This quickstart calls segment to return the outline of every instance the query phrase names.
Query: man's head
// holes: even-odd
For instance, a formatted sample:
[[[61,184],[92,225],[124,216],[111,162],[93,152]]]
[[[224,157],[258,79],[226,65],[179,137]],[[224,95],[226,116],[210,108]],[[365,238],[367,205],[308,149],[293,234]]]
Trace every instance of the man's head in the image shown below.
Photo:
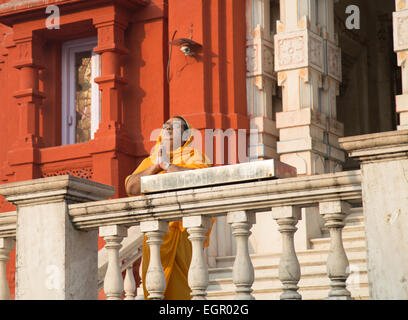
[[[190,129],[188,124],[186,120],[180,116],[174,116],[165,122],[163,126],[163,131],[162,140],[167,150],[175,150],[179,147],[183,145],[188,139],[189,135],[187,131]]]

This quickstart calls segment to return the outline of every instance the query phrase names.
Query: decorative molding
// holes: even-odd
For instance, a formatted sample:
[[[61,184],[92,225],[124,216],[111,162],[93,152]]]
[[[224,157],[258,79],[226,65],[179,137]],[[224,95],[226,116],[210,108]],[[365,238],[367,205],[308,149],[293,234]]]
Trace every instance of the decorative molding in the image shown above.
[[[276,75],[274,71],[274,50],[273,43],[266,40],[260,38],[256,38],[251,40],[247,42],[246,60],[247,72],[247,77],[265,76],[272,79],[276,79]]]
[[[103,184],[69,175],[58,176],[41,179],[26,180],[18,182],[4,184],[0,184],[0,194],[6,197],[7,201],[19,206],[30,205],[34,203],[38,204],[42,202],[47,203],[59,201],[64,198],[80,202],[101,200],[109,198],[113,196],[115,191],[115,187]]]
[[[285,35],[282,37],[278,36],[275,45],[276,55],[275,66],[275,70],[279,71],[299,68],[302,67],[307,66],[307,62],[306,49],[307,46],[304,33],[297,35],[293,35],[289,36]]]
[[[396,52],[406,50],[408,50],[408,10],[404,10],[402,11],[394,12],[393,15],[394,37],[394,49]]]
[[[328,41],[327,42],[327,72],[329,76],[340,82],[342,81],[342,72],[341,53],[341,49],[332,43]]]
[[[51,177],[56,176],[67,175],[67,174],[81,178],[85,179],[92,180],[93,176],[93,171],[92,167],[85,167],[83,168],[79,168],[65,169],[67,168],[55,169],[54,168],[51,170],[49,169],[42,171],[41,176],[43,178]]]
[[[275,35],[275,71],[281,71],[311,67],[321,72],[324,70],[324,51],[323,38],[307,30],[303,30],[289,33],[279,34]]]
[[[200,215],[212,216],[225,214],[225,212],[251,210],[255,212],[269,211],[271,207],[290,205],[302,206],[306,207],[315,205],[320,201],[345,200],[357,203],[361,202],[361,172],[357,170],[336,173],[281,179],[222,185],[217,186],[165,192],[112,200],[69,205],[69,214],[75,227],[80,230],[90,230],[105,225],[117,224],[122,225],[129,225],[136,224],[147,219],[175,220],[185,216]]]
[[[127,26],[120,24],[113,21],[106,23],[100,23],[94,24],[98,31],[98,44],[94,51],[96,53],[102,54],[103,52],[112,51],[116,52],[120,54],[128,54],[128,50],[125,45],[124,37],[124,33]]]

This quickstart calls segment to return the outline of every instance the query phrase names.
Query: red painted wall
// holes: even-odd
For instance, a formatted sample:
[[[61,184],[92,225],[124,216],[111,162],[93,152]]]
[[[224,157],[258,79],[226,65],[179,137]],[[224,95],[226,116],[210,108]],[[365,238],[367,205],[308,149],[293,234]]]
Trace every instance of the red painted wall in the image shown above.
[[[151,131],[159,127],[172,115],[183,115],[193,127],[202,131],[206,128],[237,129],[250,127],[246,112],[245,63],[245,0],[152,0],[150,4],[133,12],[124,35],[124,43],[129,53],[120,57],[120,73],[128,82],[122,93],[123,113],[119,133],[104,125],[94,140],[86,143],[61,147],[61,59],[61,43],[79,35],[83,37],[97,34],[91,23],[76,23],[93,15],[80,11],[62,21],[73,23],[77,28],[75,34],[69,33],[69,27],[62,25],[60,33],[43,33],[48,39],[41,48],[39,60],[45,63],[46,68],[39,73],[39,89],[44,92],[46,97],[34,118],[38,125],[42,145],[33,151],[29,148],[19,151],[15,144],[20,129],[22,113],[13,94],[26,79],[21,79],[22,72],[14,67],[17,50],[13,41],[16,32],[22,33],[23,28],[39,29],[38,22],[27,20],[26,24],[11,27],[0,24],[0,183],[4,183],[35,178],[54,172],[63,174],[65,169],[90,168],[93,180],[113,185],[118,189],[114,197],[125,197],[123,181],[149,152],[154,143],[150,138]],[[191,38],[203,46],[195,57],[187,57],[174,45],[170,61],[168,43],[176,30],[175,38]],[[15,257],[13,251],[6,269],[13,297],[14,287]],[[0,196],[0,212],[16,210]],[[35,158],[31,164],[25,164],[26,154]],[[168,64],[170,72],[169,83],[166,75]],[[101,63],[109,63],[109,58],[104,57]],[[99,247],[105,245],[100,238]],[[103,106],[111,102],[103,100]],[[105,298],[102,292],[99,298]]]

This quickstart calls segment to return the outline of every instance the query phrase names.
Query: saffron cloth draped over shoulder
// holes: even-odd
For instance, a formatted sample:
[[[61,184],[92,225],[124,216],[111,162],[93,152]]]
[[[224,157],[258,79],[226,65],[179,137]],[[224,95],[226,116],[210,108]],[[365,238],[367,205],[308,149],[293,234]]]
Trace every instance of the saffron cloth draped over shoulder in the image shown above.
[[[166,287],[164,291],[164,300],[187,300],[191,299],[190,294],[191,290],[188,285],[188,271],[192,255],[191,243],[188,239],[188,233],[186,229],[182,227],[182,221],[174,221],[169,223],[169,230],[163,238],[163,242],[160,250],[161,260],[166,280]],[[170,163],[174,165],[195,169],[209,167],[211,166],[210,161],[206,155],[197,149],[192,147],[194,135],[192,133],[187,141],[179,148],[170,152]],[[160,147],[163,131],[162,129],[150,156],[144,159],[132,174],[136,174],[145,170],[154,164]],[[150,252],[146,236],[144,236],[143,247],[142,272],[142,280],[145,300],[148,295],[145,284],[145,280],[150,258]],[[207,233],[207,237],[204,243],[204,247],[209,246],[209,240],[210,228]],[[157,174],[167,173],[164,170]],[[216,219],[212,218],[212,226]],[[128,176],[125,181],[126,182],[130,176]]]

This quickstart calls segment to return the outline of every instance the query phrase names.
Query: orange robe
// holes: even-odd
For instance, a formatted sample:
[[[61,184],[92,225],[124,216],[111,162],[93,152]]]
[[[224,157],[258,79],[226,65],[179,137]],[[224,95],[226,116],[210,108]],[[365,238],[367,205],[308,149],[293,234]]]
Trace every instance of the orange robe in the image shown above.
[[[188,271],[192,255],[192,249],[190,241],[188,239],[188,233],[186,229],[182,227],[182,221],[174,221],[169,223],[169,230],[163,238],[163,242],[160,249],[161,260],[166,280],[166,287],[164,291],[164,300],[187,300],[191,299],[190,294],[191,290],[188,285]],[[210,161],[205,154],[192,147],[193,135],[188,139],[183,146],[170,153],[170,162],[175,165],[195,169],[209,167]],[[147,238],[144,235],[143,248],[142,271],[142,278],[144,294],[145,299],[147,299],[148,293],[145,284],[145,279],[149,263],[150,255],[150,248],[146,242]],[[145,170],[154,164],[161,141],[161,133],[150,157],[145,158],[132,174],[134,174]],[[207,237],[204,243],[204,247],[209,246],[209,239],[211,228],[207,231]],[[158,173],[161,174],[166,172],[164,170]],[[212,218],[212,225],[216,219]],[[130,176],[126,178],[125,185],[128,179]]]

